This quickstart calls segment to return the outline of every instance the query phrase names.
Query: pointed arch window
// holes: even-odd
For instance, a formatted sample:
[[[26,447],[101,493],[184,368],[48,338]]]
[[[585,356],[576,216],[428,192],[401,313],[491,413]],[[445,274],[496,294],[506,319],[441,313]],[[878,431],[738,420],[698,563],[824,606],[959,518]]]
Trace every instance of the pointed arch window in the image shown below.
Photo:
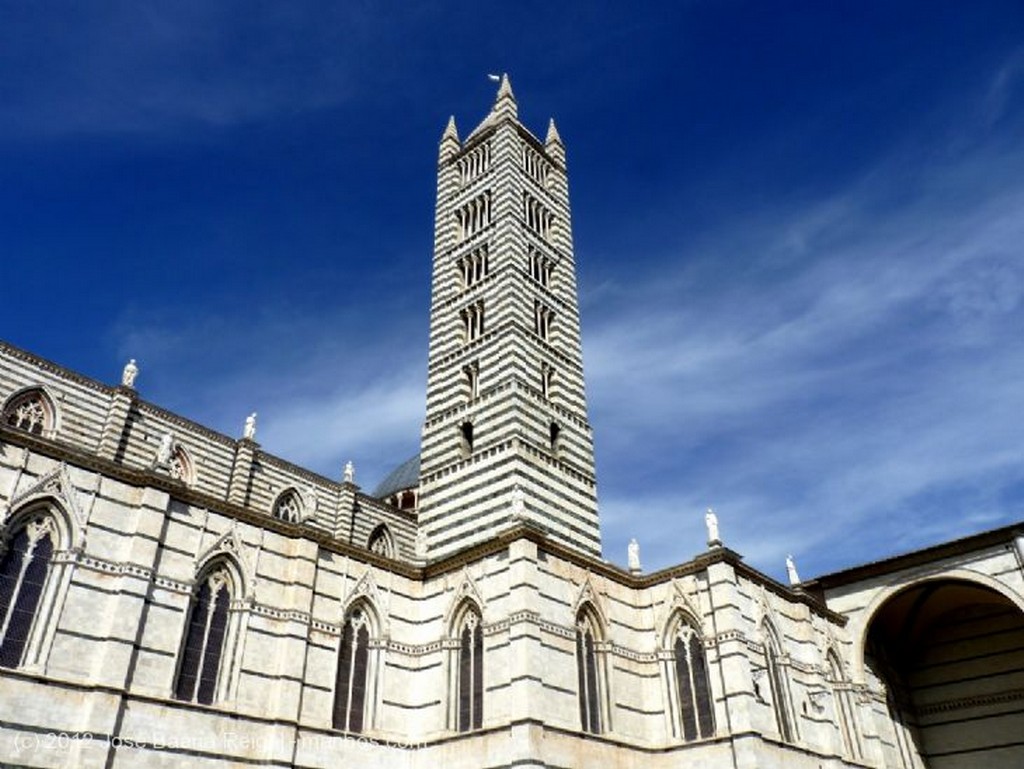
[[[393,558],[394,547],[392,538],[386,524],[380,524],[373,531],[368,541],[368,548],[370,551],[389,558]]]
[[[302,514],[302,503],[297,493],[292,489],[281,494],[274,506],[273,513],[274,517],[293,523],[297,523],[301,520]]]
[[[458,705],[458,731],[466,731],[481,728],[483,707],[483,666],[484,660],[482,622],[478,611],[473,607],[466,611],[463,617],[459,634],[457,699]]]
[[[841,662],[838,655],[834,649],[829,649],[827,656],[828,677],[832,689],[836,726],[839,732],[840,741],[845,755],[859,758],[859,746],[854,717],[854,706],[850,698],[850,691],[847,685]]]
[[[22,664],[44,592],[54,548],[54,532],[52,518],[39,518],[13,532],[4,546],[3,554],[0,558],[0,667],[17,667]]]
[[[335,729],[358,733],[363,732],[367,707],[367,692],[369,657],[370,625],[366,610],[360,605],[348,611],[342,629],[336,680],[333,725]]]
[[[683,738],[688,741],[714,736],[714,719],[706,657],[700,635],[688,621],[680,617],[676,630],[670,639],[671,671],[675,688],[675,700],[678,706],[679,725]]]
[[[793,742],[795,736],[786,678],[784,670],[780,661],[779,643],[774,629],[766,625],[763,629],[766,671],[772,704],[780,737],[787,742]]]
[[[194,478],[193,464],[184,448],[179,445],[174,447],[174,450],[168,462],[168,472],[171,478],[180,481],[188,486],[192,485]]]
[[[232,596],[231,579],[226,567],[220,566],[209,571],[200,581],[191,606],[174,693],[176,699],[197,702],[201,704],[212,704],[218,697],[218,687],[221,677],[222,660],[228,628],[230,604]]]
[[[37,435],[44,436],[50,435],[53,430],[55,412],[51,401],[41,388],[33,388],[17,395],[10,399],[3,409],[3,421],[5,425]]]
[[[578,681],[578,695],[581,726],[584,731],[597,734],[602,732],[600,683],[598,676],[599,667],[595,648],[598,636],[596,623],[590,612],[583,608],[578,612],[576,624],[576,654]]]

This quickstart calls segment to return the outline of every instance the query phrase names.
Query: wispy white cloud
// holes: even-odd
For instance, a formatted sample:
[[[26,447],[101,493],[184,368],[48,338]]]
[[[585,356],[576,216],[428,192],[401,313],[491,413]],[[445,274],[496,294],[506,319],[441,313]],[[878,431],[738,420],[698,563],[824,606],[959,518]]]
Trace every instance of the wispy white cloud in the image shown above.
[[[598,454],[608,556],[620,561],[629,537],[648,538],[648,565],[670,564],[703,547],[702,510],[710,504],[720,508],[724,534],[749,560],[781,577],[784,554],[792,552],[805,561],[805,575],[1009,521],[1020,515],[1024,500],[1006,493],[1024,482],[1019,437],[1024,429],[1024,343],[1024,267],[1019,244],[1024,241],[1022,154],[999,150],[922,168],[909,180],[904,157],[888,158],[837,198],[740,224],[703,243],[701,252],[665,256],[658,275],[617,288],[589,307],[585,354]]]
[[[0,68],[7,64],[19,74],[0,88],[0,124],[16,134],[48,134],[171,131],[190,124],[217,127],[251,120],[272,113],[291,113],[343,103],[358,88],[373,41],[368,10],[356,4],[282,5],[273,6],[230,3],[181,2],[173,4],[101,2],[63,8],[61,14],[49,14],[30,5],[5,14],[5,26],[0,32]]]

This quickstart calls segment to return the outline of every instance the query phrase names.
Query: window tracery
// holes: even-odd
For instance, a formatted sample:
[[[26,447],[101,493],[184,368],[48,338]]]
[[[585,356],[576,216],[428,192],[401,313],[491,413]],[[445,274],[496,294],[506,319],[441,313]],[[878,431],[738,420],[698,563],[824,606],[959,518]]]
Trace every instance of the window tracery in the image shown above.
[[[381,524],[372,532],[368,542],[368,548],[370,551],[389,558],[393,558],[394,549],[393,542],[386,524]]]
[[[273,516],[291,523],[296,523],[300,522],[302,515],[302,504],[297,493],[293,490],[289,490],[282,494],[278,499],[274,507]]]
[[[671,645],[676,701],[678,705],[679,722],[683,737],[687,741],[710,737],[714,735],[714,720],[706,657],[700,635],[692,625],[680,617]]]
[[[599,669],[595,648],[598,636],[595,622],[584,607],[577,615],[576,628],[576,653],[578,688],[578,696],[581,726],[584,731],[597,734],[602,732],[602,722],[600,700],[600,682],[598,676]]]
[[[36,388],[24,392],[11,399],[5,407],[3,413],[3,420],[6,425],[37,435],[47,435],[53,430],[53,408],[45,394],[41,389]]]
[[[333,727],[343,731],[359,733],[363,731],[366,719],[369,658],[370,622],[364,607],[358,606],[349,611],[343,624],[336,681],[333,717]]]
[[[484,657],[482,624],[480,615],[474,607],[467,610],[463,618],[459,635],[458,668],[458,731],[466,731],[482,728],[483,669]]]
[[[193,601],[187,626],[174,693],[176,699],[211,705],[217,697],[223,653],[228,629],[229,611],[232,594],[232,582],[227,570],[223,565],[211,570],[202,580]]]
[[[52,517],[37,517],[13,533],[7,542],[0,563],[0,667],[17,667],[22,664],[25,653],[40,606],[57,537]]]

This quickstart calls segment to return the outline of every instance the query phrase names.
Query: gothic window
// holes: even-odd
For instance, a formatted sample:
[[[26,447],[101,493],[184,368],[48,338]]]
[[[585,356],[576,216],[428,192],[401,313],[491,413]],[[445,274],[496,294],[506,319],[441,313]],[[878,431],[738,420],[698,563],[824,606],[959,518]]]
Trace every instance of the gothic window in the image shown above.
[[[786,678],[785,673],[779,659],[779,643],[774,630],[766,624],[763,629],[764,649],[767,679],[779,734],[784,741],[793,742],[795,736]]]
[[[687,741],[710,737],[714,734],[713,712],[706,658],[699,632],[681,617],[671,640],[672,666],[679,722],[683,738]]]
[[[856,738],[853,715],[854,709],[850,699],[850,692],[846,684],[841,662],[835,651],[830,649],[827,655],[829,681],[831,685],[837,726],[844,754],[848,756],[858,757]]]
[[[368,541],[368,548],[370,551],[389,558],[393,558],[394,549],[393,542],[388,527],[384,524],[380,524],[373,531]]]
[[[358,733],[363,731],[366,719],[370,629],[368,614],[363,607],[357,606],[348,612],[343,625],[339,651],[333,718],[334,729]]]
[[[464,307],[460,314],[462,322],[464,343],[469,343],[481,337],[484,332],[484,306],[482,300]]]
[[[600,684],[598,678],[598,662],[595,650],[597,638],[597,624],[590,612],[584,608],[577,614],[576,627],[576,656],[578,684],[578,695],[581,726],[584,731],[601,734],[602,726],[600,699]]]
[[[535,302],[535,310],[534,317],[535,333],[547,342],[550,336],[554,315],[552,310],[540,302]]]
[[[461,442],[461,452],[464,457],[468,457],[472,454],[474,437],[473,424],[470,422],[465,422],[460,426]]]
[[[466,611],[461,623],[459,634],[457,699],[458,705],[458,731],[465,731],[482,728],[483,671],[483,640],[481,616],[474,608]]]
[[[42,389],[36,388],[23,392],[10,399],[3,409],[3,422],[7,425],[37,435],[47,436],[52,432],[54,424],[54,409],[52,403]]]
[[[550,451],[557,456],[560,450],[560,441],[561,429],[558,423],[554,422],[551,422],[549,428],[549,433]]]
[[[298,495],[294,490],[290,489],[281,494],[275,504],[273,510],[274,517],[292,523],[297,523],[301,520],[302,514],[302,504]]]
[[[467,399],[471,401],[478,397],[479,371],[479,363],[474,361],[466,365],[463,369],[464,378],[467,395]]]
[[[218,684],[221,674],[221,666],[228,627],[230,604],[232,596],[231,579],[225,566],[220,566],[210,570],[199,582],[199,588],[193,599],[185,636],[174,693],[176,699],[211,705],[218,697]]]
[[[489,253],[487,245],[483,245],[458,259],[457,266],[462,289],[469,288],[477,284],[489,275]]]
[[[187,485],[191,485],[193,481],[193,467],[190,459],[184,449],[180,446],[176,446],[170,458],[168,465],[168,471],[171,478],[182,482]]]
[[[4,551],[0,563],[0,667],[16,667],[22,664],[28,642],[36,619],[48,574],[54,547],[55,534],[52,518],[45,517],[36,519],[14,532],[4,544]]]

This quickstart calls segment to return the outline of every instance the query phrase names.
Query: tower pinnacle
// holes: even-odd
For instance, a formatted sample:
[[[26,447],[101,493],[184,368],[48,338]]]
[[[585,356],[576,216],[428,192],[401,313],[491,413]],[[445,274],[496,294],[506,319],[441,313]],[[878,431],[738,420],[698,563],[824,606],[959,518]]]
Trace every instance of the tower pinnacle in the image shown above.
[[[508,116],[513,118],[517,117],[517,104],[511,87],[509,78],[507,74],[503,72],[492,113],[502,115]]]

